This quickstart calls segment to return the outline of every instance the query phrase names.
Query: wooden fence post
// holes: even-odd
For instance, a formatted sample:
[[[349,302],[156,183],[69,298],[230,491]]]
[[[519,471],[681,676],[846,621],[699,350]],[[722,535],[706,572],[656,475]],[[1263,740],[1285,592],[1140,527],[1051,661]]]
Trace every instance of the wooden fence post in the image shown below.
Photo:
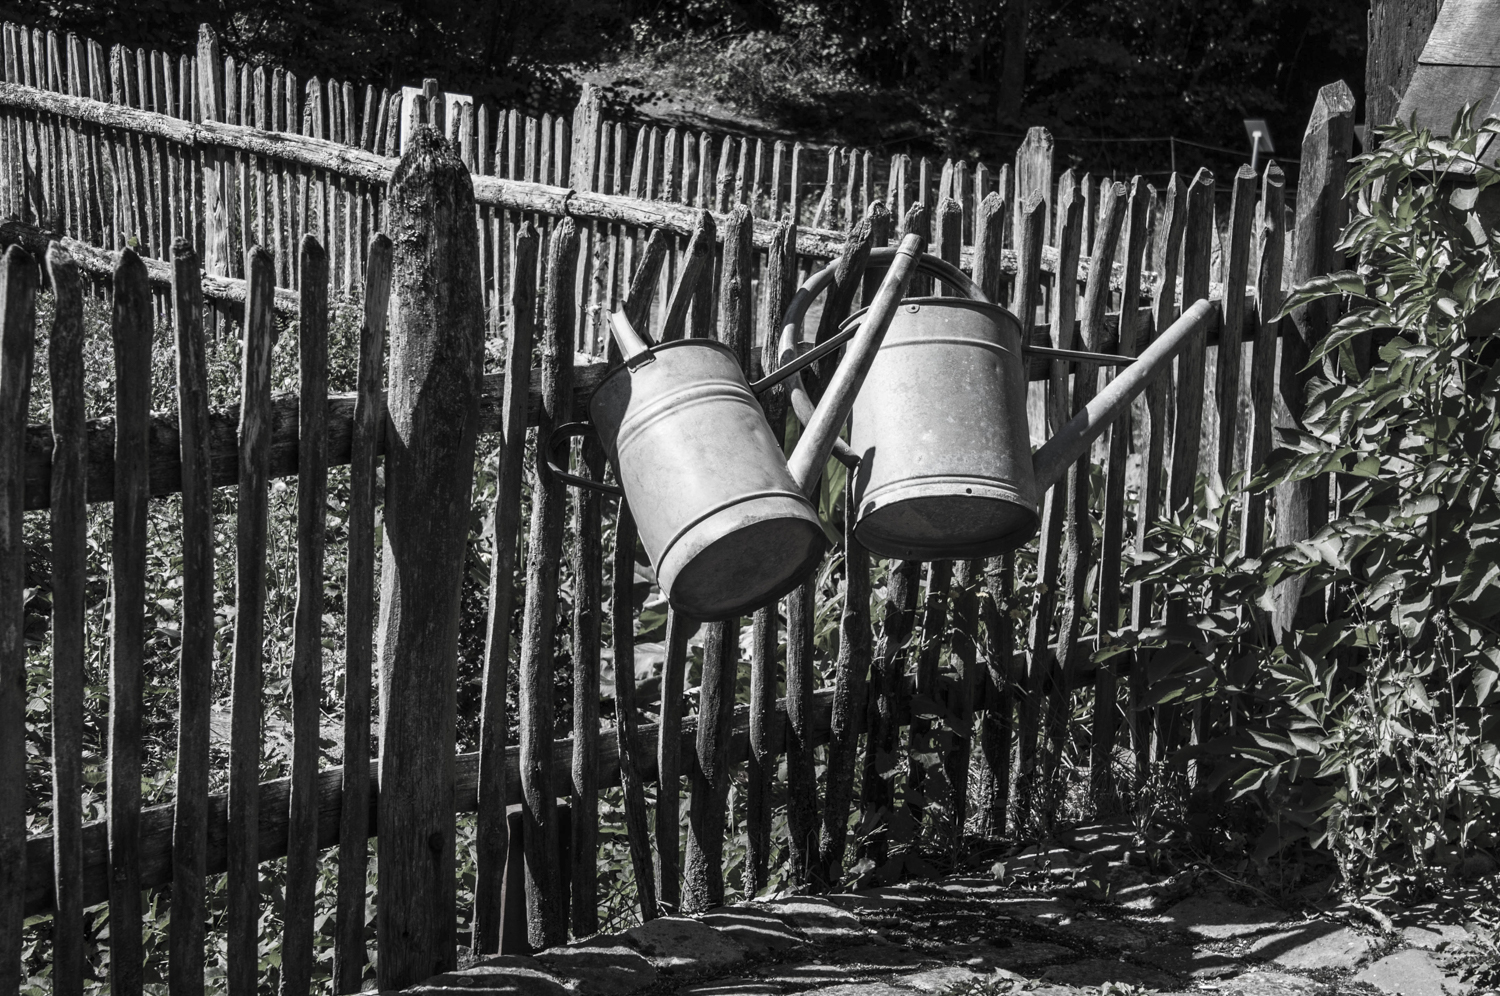
[[[204,264],[209,275],[229,275],[228,210],[224,185],[222,153],[213,149],[204,149],[201,154],[201,185],[204,198]],[[211,27],[205,24],[199,28],[197,69],[198,101],[202,120],[219,123],[225,119],[223,64],[217,38]],[[212,338],[217,339],[219,334],[217,311],[214,311]],[[117,180],[117,192],[126,185]],[[122,217],[117,209],[116,218]]]
[[[198,256],[183,237],[173,245],[173,280],[180,445],[182,463],[183,607],[182,647],[179,668],[179,727],[170,932],[170,982],[179,994],[202,994],[204,987],[206,908],[205,885],[210,775],[210,726],[213,697],[214,633],[214,537],[210,467],[208,386],[202,322],[203,302]]]
[[[1341,81],[1321,88],[1304,136],[1301,176],[1298,187],[1290,281],[1292,287],[1318,275],[1334,271],[1339,261],[1335,248],[1347,210],[1342,198],[1353,136],[1354,98],[1348,86]],[[1282,339],[1279,392],[1284,408],[1285,426],[1300,427],[1306,404],[1306,388],[1315,371],[1305,370],[1313,345],[1329,331],[1336,313],[1336,300],[1325,300],[1297,309]],[[1328,521],[1329,482],[1325,475],[1277,486],[1276,545],[1290,544],[1311,537]],[[1319,614],[1316,597],[1302,600],[1303,580],[1297,577],[1280,583],[1274,592],[1273,631],[1278,635],[1295,626],[1314,621]]]
[[[392,178],[388,192],[388,225],[394,253],[391,305],[391,365],[386,436],[386,496],[379,654],[381,677],[378,940],[380,989],[403,988],[455,964],[454,769],[458,613],[476,440],[484,326],[472,182],[467,171],[436,133],[420,129]]]
[[[1178,315],[1177,282],[1187,197],[1175,172],[1169,179],[1162,202],[1162,216],[1156,224],[1153,263],[1159,279],[1154,306],[1154,335],[1166,329]],[[1149,550],[1148,532],[1160,515],[1166,454],[1168,407],[1172,370],[1166,369],[1147,393],[1147,448],[1143,462],[1143,480],[1137,515],[1136,551],[1143,554]],[[1146,703],[1151,652],[1141,647],[1136,651],[1132,665],[1129,697],[1133,747],[1136,755],[1135,790],[1143,789],[1153,757],[1154,715]],[[1138,580],[1132,587],[1130,626],[1138,632],[1153,623],[1153,585]]]
[[[285,996],[301,996],[311,988],[314,965],[315,888],[318,870],[318,825],[317,782],[323,670],[322,636],[328,461],[327,445],[329,261],[324,248],[311,236],[304,236],[300,246],[299,373],[297,511],[297,585],[291,675],[293,718],[293,743],[288,835],[287,880],[284,897],[281,993]]]
[[[1128,450],[1132,435],[1132,412],[1128,408],[1110,430],[1098,585],[1098,635],[1101,649],[1112,642],[1120,626],[1121,576],[1124,560],[1125,492]],[[1115,797],[1112,775],[1112,760],[1117,724],[1117,658],[1099,662],[1095,676],[1095,703],[1090,766],[1090,796],[1097,811],[1112,808]],[[1124,240],[1125,252],[1117,351],[1126,356],[1137,355],[1138,300],[1145,247],[1147,199],[1144,180],[1137,175],[1131,182]]]
[[[383,233],[377,233],[369,246],[351,446],[346,595],[344,746],[333,983],[335,993],[359,992],[367,959],[364,938],[368,857],[371,675],[374,649],[375,580],[374,573],[376,447],[383,434],[384,414],[383,384],[386,330],[391,282],[392,244]]]
[[[566,900],[557,859],[558,824],[552,773],[554,636],[559,562],[562,550],[565,498],[562,485],[543,461],[537,461],[533,482],[520,665],[520,774],[522,784],[528,942],[538,949],[565,941],[567,931]],[[542,341],[542,407],[537,424],[537,438],[545,440],[554,427],[567,421],[571,413],[573,316],[578,230],[572,219],[563,219],[553,230],[547,254]]]
[[[83,894],[82,804],[86,641],[87,521],[86,490],[87,445],[83,351],[85,335],[83,287],[75,260],[55,241],[45,255],[55,303],[49,355],[54,440],[50,508],[53,596],[52,647],[53,816],[55,889],[53,989],[59,996],[81,996],[84,988],[85,943]],[[182,729],[190,731],[199,719],[204,743],[197,769],[202,772],[200,802],[207,792],[207,699],[200,696],[201,716],[182,708]],[[173,892],[175,913],[178,889],[190,898],[193,882],[184,880]],[[201,865],[198,870],[198,938],[201,934]],[[191,863],[174,861],[174,871],[193,872]],[[179,807],[191,808],[192,797],[179,792]],[[195,765],[178,761],[179,779]],[[171,941],[176,942],[187,926],[173,927]],[[184,577],[184,595],[192,597],[188,578]],[[195,991],[202,992],[201,961]],[[189,619],[206,632],[200,615]],[[185,628],[185,647],[194,634]],[[176,972],[178,959],[174,957],[170,967]]]
[[[747,852],[745,866],[745,891],[750,896],[758,895],[768,884],[772,819],[772,784],[776,769],[777,716],[775,706],[778,683],[777,655],[780,642],[777,606],[771,605],[754,613],[751,664],[747,814]],[[796,225],[788,220],[779,220],[761,277],[765,294],[761,310],[761,322],[766,334],[761,368],[768,374],[779,366],[780,319],[796,288]],[[774,437],[781,442],[785,435],[787,404],[786,391],[778,385],[761,396]]]
[[[634,666],[635,646],[635,616],[633,598],[638,533],[628,505],[622,500],[618,505],[611,613],[615,668],[616,731],[626,828],[642,921],[649,920],[659,915],[655,886],[655,876],[642,771],[643,753],[639,738]],[[666,234],[658,230],[647,241],[627,294],[624,310],[634,327],[644,328],[648,326],[651,302],[668,248]],[[610,357],[617,361],[619,348],[611,338]]]
[[[1257,328],[1252,356],[1250,389],[1252,417],[1246,466],[1252,474],[1260,469],[1271,449],[1272,404],[1275,386],[1275,365],[1279,324],[1269,320],[1280,308],[1282,299],[1282,274],[1284,263],[1284,173],[1273,160],[1267,166],[1263,179],[1259,225],[1260,256],[1257,273]],[[1250,493],[1244,507],[1241,550],[1246,557],[1259,557],[1264,546],[1266,497],[1263,493]]]
[[[1053,502],[1065,504],[1064,534],[1068,539],[1063,568],[1057,659],[1057,681],[1050,698],[1047,725],[1050,741],[1044,778],[1047,825],[1055,821],[1062,794],[1057,779],[1065,746],[1072,695],[1086,652],[1080,637],[1085,611],[1086,581],[1095,551],[1089,505],[1091,454],[1083,456],[1059,485],[1068,489],[1067,495],[1056,495]],[[1080,327],[1083,349],[1098,352],[1104,348],[1104,315],[1110,297],[1111,273],[1126,210],[1125,185],[1111,182],[1102,189],[1101,214],[1093,243]],[[1091,362],[1074,363],[1074,381],[1070,412],[1080,411],[1096,396],[1099,367]]]
[[[515,600],[514,572],[518,551],[526,429],[526,410],[535,319],[535,274],[540,237],[534,225],[524,221],[515,237],[508,316],[510,333],[506,351],[503,442],[495,467],[497,491],[492,527],[493,548],[482,695],[474,925],[471,950],[476,953],[494,953],[499,950],[502,915],[502,882],[510,843],[508,830],[505,750],[508,733],[507,682],[510,657],[512,616]]]
[[[696,742],[697,765],[693,767],[688,840],[684,870],[683,908],[694,912],[724,903],[723,854],[729,782],[728,753],[738,667],[740,620],[732,619],[709,624],[706,629]],[[719,297],[719,341],[731,348],[748,375],[753,336],[751,320],[752,221],[746,207],[735,207],[725,226],[723,271]]]
[[[25,718],[27,697],[24,620],[25,553],[22,534],[25,472],[24,446],[33,356],[37,271],[29,254],[13,245],[0,261],[0,993],[18,993],[24,980],[22,959],[26,862],[26,779]]]
[[[112,323],[116,368],[115,490],[111,542],[112,598],[108,790],[111,935],[110,981],[112,991],[136,995],[142,991],[143,949],[139,845],[141,796],[141,732],[147,532],[146,509],[149,493],[147,448],[151,377],[152,329],[151,293],[144,264],[132,250],[122,250],[114,275]]]
[[[1033,194],[1039,196],[1044,204],[1042,240],[1044,244],[1050,244],[1053,236],[1053,176],[1054,144],[1052,137],[1046,127],[1030,127],[1015,157],[1015,190],[1013,230],[1020,234],[1024,224],[1023,206],[1027,198]],[[1056,223],[1061,226],[1061,212]]]

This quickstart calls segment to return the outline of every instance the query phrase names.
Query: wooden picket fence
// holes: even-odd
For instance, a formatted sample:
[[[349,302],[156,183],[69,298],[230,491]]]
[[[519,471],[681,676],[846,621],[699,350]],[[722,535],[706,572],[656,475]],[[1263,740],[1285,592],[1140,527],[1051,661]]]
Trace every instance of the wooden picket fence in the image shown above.
[[[920,838],[953,854],[1052,825],[1064,805],[1066,755],[1079,753],[1090,811],[1115,810],[1183,745],[1207,739],[1233,712],[1150,706],[1150,653],[1096,654],[1129,632],[1185,625],[1193,606],[1121,577],[1161,519],[1192,505],[1201,479],[1225,482],[1265,461],[1275,420],[1300,416],[1308,345],[1335,317],[1320,307],[1271,323],[1287,286],[1333,267],[1354,106],[1343,83],[1324,88],[1307,130],[1293,226],[1279,168],[1240,169],[1219,223],[1210,173],[1153,187],[1053,173],[1050,138],[1034,128],[1011,167],[927,162],[608,121],[591,91],[570,120],[450,103],[431,80],[416,100],[224,60],[207,30],[194,57],[135,52],[5,24],[0,133],[0,420],[0,995],[22,986],[23,920],[51,915],[53,988],[84,991],[83,911],[108,902],[111,991],[143,990],[143,893],[170,884],[171,991],[203,991],[209,878],[226,873],[227,989],[240,996],[258,989],[259,865],[286,858],[280,986],[288,994],[314,986],[318,861],[336,861],[334,992],[366,988],[368,840],[378,835],[377,985],[398,989],[453,965],[460,942],[477,952],[542,947],[598,931],[599,792],[620,786],[640,917],[723,903],[729,785],[744,765],[745,892],[765,890],[779,852],[793,881],[817,889],[843,881],[851,846],[873,869],[899,869]],[[629,516],[591,493],[571,497],[526,447],[578,412],[607,365],[603,315],[620,307],[657,338],[719,336],[754,374],[774,367],[778,318],[802,274],[835,260],[840,271],[817,324],[823,339],[867,292],[867,250],[915,230],[1052,346],[1133,355],[1199,299],[1214,299],[1213,317],[1159,385],[1094,449],[1104,493],[1092,495],[1087,461],[1048,497],[1040,537],[1027,551],[988,561],[877,564],[846,534],[840,567],[754,615],[744,662],[738,621],[704,626],[696,716],[684,704],[691,621],[669,613],[653,723],[635,689],[637,551]],[[141,689],[147,502],[181,493],[182,611],[175,790],[169,805],[141,807]],[[262,783],[265,563],[271,479],[297,477],[297,580],[291,776]],[[455,753],[453,641],[479,434],[499,442],[479,750]],[[44,509],[52,548],[51,834],[26,837],[27,754],[23,515]],[[113,502],[107,816],[82,821],[87,503]],[[320,759],[327,469],[351,466],[340,767]],[[236,581],[227,794],[210,794],[214,559],[233,555]],[[1292,493],[1241,502],[1240,552],[1310,536],[1327,512],[1315,481]],[[85,421],[83,311],[90,288],[110,293],[116,385],[112,420]],[[1097,366],[1032,361],[1033,432],[1055,430],[1096,391]],[[363,311],[356,393],[328,393],[330,302],[345,296]],[[238,412],[208,410],[204,354],[235,322],[244,353]],[[27,425],[37,297],[51,290],[50,425]],[[454,813],[477,813],[472,936],[457,936]],[[177,412],[151,414],[152,333],[167,318],[175,335]],[[271,396],[277,315],[298,319],[299,395]],[[565,646],[573,661],[573,736],[554,740],[554,663]],[[831,687],[819,688],[814,631],[831,598],[839,618]],[[213,489],[235,486],[234,551],[215,549]],[[601,657],[614,659],[614,726],[600,724]],[[519,743],[510,743],[506,693],[514,656],[519,664]],[[484,336],[499,344],[504,370],[484,375]],[[573,619],[558,631],[558,596],[571,583]],[[1300,592],[1286,590],[1275,620],[1293,621]],[[871,619],[871,577],[885,584],[882,618]],[[785,836],[772,833],[774,799],[786,799]],[[376,514],[385,549],[377,615]],[[686,855],[677,827],[688,778]],[[785,402],[772,398],[767,414],[783,432]],[[448,148],[421,137],[423,124],[454,139]],[[735,704],[740,672],[749,675],[749,703]]]

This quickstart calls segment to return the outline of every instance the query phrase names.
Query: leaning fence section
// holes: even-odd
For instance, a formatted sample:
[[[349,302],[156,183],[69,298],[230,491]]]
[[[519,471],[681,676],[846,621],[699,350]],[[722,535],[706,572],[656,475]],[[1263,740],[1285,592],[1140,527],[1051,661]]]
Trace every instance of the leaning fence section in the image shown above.
[[[704,908],[783,883],[826,889],[852,873],[897,876],[1078,811],[1117,811],[1184,749],[1243,719],[1240,700],[1178,707],[1157,688],[1200,605],[1124,573],[1160,546],[1158,527],[1265,462],[1276,420],[1299,417],[1304,361],[1324,312],[1273,322],[1287,285],[1331,269],[1353,108],[1343,84],[1325,88],[1308,128],[1294,223],[1277,167],[1236,173],[1226,214],[1207,171],[1157,187],[1054,172],[1050,139],[1038,129],[998,171],[609,121],[592,93],[567,120],[453,103],[430,82],[415,100],[233,63],[206,32],[193,56],[135,52],[8,25],[0,102],[0,401],[0,992],[15,992],[40,931],[56,991],[82,993],[88,980],[85,911],[107,903],[110,985],[138,992],[158,943],[141,926],[170,884],[167,980],[180,992],[202,991],[211,922],[231,994],[264,987],[259,945],[265,867],[285,859],[276,974],[282,992],[306,992],[325,974],[339,993],[368,987],[401,988],[453,964],[460,944],[478,953],[543,947],[600,930],[600,793],[618,802],[636,917]],[[923,562],[873,559],[854,537],[847,475],[830,463],[820,504],[841,549],[810,581],[749,617],[701,626],[658,603],[628,508],[591,494],[569,495],[527,442],[580,415],[608,360],[603,316],[619,308],[656,339],[717,337],[753,376],[778,365],[779,320],[804,275],[832,264],[834,282],[809,338],[825,342],[879,283],[869,252],[912,232],[1019,317],[1029,342],[1078,354],[1029,362],[1032,433],[1055,433],[1110,381],[1096,354],[1137,355],[1186,313],[1204,317],[1175,366],[1047,497],[1037,540],[1002,558]],[[182,540],[172,783],[166,804],[142,804],[142,685],[149,507],[171,493]],[[286,778],[264,781],[269,538],[290,537],[295,594],[286,633],[290,752]],[[50,757],[26,756],[28,659],[28,537],[49,550],[48,676]],[[454,700],[459,581],[473,534],[488,543],[477,704]],[[1236,555],[1309,536],[1317,511],[1244,495]],[[88,289],[109,293],[110,419],[85,420]],[[330,392],[331,314],[342,295],[359,314],[352,393]],[[108,597],[108,719],[85,694],[87,620]],[[109,725],[103,817],[85,822],[85,726]],[[40,292],[50,294],[45,423],[27,424]],[[210,406],[207,350],[238,338],[235,404]],[[153,328],[169,323],[175,412],[153,413]],[[473,899],[459,908],[454,855],[457,813],[473,813]],[[330,515],[339,520],[342,590],[338,639],[327,633]],[[106,576],[89,576],[89,503],[111,506]],[[234,574],[231,632],[215,619],[215,572]],[[770,391],[764,409],[778,437],[798,432],[785,396]],[[569,736],[558,739],[556,686],[572,684]],[[274,363],[295,363],[295,394],[272,393]],[[454,724],[472,709],[476,750],[459,754]],[[267,501],[276,479],[295,478],[295,509]],[[295,316],[296,348],[275,361],[277,329]],[[725,842],[744,850],[741,880],[726,880]],[[572,460],[597,476],[604,454],[586,442]],[[227,752],[219,766],[210,730],[227,713]],[[330,469],[348,465],[348,484],[329,502]],[[335,893],[316,893],[317,870],[333,864]],[[341,702],[322,699],[327,671],[340,674]],[[27,806],[52,814],[29,838]]]

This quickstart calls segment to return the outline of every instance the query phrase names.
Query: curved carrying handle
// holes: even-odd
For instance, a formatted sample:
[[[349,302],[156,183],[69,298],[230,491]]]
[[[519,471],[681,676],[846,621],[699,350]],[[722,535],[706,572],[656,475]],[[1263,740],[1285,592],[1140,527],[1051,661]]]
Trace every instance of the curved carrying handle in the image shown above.
[[[791,409],[804,427],[810,421],[815,408],[800,376],[800,371],[841,346],[853,336],[859,326],[847,320],[835,336],[805,352],[798,353],[797,341],[800,337],[802,324],[813,300],[833,282],[837,267],[836,261],[810,277],[796,292],[783,318],[780,345],[780,367],[751,387],[757,393],[788,377],[793,378],[788,388]],[[988,298],[963,271],[937,256],[925,253],[918,259],[917,270],[942,281],[970,300],[991,303]],[[858,466],[859,458],[843,439],[835,439],[831,455],[850,468]],[[870,251],[866,270],[888,264],[896,257],[897,247],[883,247]]]
[[[623,491],[619,487],[591,480],[572,473],[558,466],[556,450],[559,444],[578,436],[597,433],[594,425],[587,422],[569,422],[556,427],[548,437],[544,451],[547,466],[558,479],[578,487],[589,489],[624,498]]]

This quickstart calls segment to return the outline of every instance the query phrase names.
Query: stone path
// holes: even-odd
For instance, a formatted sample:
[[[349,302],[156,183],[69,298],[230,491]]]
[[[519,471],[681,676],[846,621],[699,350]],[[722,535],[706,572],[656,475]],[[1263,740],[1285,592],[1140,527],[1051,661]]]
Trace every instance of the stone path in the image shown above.
[[[618,935],[601,935],[528,957],[497,956],[407,990],[414,996],[629,996],[635,994],[698,996],[772,996],[778,994],[901,996],[923,993],[1135,996],[1142,993],[1215,993],[1221,996],[1341,996],[1354,993],[1429,996],[1467,993],[1448,961],[1471,940],[1457,915],[1430,908],[1378,931],[1347,908],[1306,915],[1233,900],[1223,891],[1197,890],[1190,872],[1129,885],[1107,900],[1077,886],[1025,890],[989,877],[960,877],[818,897],[799,896],[722,907],[701,916],[661,918]]]

